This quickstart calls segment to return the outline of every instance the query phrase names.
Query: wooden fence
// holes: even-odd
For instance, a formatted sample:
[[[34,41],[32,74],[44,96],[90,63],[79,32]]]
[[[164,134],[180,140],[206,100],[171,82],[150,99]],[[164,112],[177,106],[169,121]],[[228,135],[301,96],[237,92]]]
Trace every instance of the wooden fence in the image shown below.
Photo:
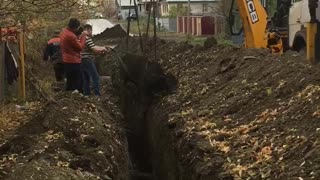
[[[191,16],[190,18],[190,22],[189,26],[190,30],[190,34],[195,36],[212,35],[216,35],[220,33],[224,32],[224,27],[225,25],[222,17],[216,16],[217,17],[209,16]],[[188,17],[186,16],[180,16],[178,17],[177,18],[177,32],[180,33],[185,33],[185,35],[188,31]]]

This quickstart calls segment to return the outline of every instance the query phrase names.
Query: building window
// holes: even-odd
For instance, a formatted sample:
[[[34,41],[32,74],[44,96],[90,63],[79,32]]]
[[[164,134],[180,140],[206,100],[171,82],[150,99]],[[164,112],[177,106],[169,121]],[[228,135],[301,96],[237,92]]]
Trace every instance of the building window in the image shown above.
[[[203,12],[207,12],[208,10],[208,4],[207,3],[203,3]]]
[[[168,4],[162,4],[161,7],[161,11],[163,16],[166,16],[167,15],[169,10],[168,9]]]

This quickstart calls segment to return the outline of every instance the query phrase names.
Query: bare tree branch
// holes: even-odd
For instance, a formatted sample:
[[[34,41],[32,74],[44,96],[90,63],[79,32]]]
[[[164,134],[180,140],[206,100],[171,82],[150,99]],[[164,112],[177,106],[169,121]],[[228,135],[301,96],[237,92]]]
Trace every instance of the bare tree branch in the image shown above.
[[[211,7],[213,13],[217,13],[215,14],[222,16],[226,18],[228,18],[230,9],[231,8],[231,4],[232,0],[224,0],[219,2],[218,1],[218,5],[213,7]]]
[[[80,15],[83,14],[87,14],[88,12],[97,8],[101,2],[100,0],[89,0],[85,2],[81,0],[0,0],[0,25],[5,25],[9,21],[25,20],[38,19],[47,19],[51,17],[56,18],[61,14],[61,18],[65,16],[62,14],[69,14],[75,13]]]

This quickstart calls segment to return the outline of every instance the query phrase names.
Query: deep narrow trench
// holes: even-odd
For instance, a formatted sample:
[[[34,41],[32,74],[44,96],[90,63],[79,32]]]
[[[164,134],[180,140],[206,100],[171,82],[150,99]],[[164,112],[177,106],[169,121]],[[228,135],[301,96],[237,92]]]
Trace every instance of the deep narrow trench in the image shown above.
[[[121,110],[124,116],[127,133],[128,145],[131,164],[130,169],[130,180],[169,180],[178,179],[176,156],[169,128],[165,124],[161,122],[159,117],[153,117],[153,111],[157,111],[153,107],[156,102],[176,88],[176,80],[171,76],[165,74],[159,64],[148,61],[146,58],[142,58],[131,54],[132,55],[125,55],[123,59],[127,66],[129,73],[120,70],[118,89],[119,91]]]
[[[126,125],[127,132],[128,146],[131,165],[130,170],[131,180],[154,180],[152,161],[151,153],[152,149],[148,141],[148,130],[146,125],[146,121],[145,114],[147,110],[147,104],[149,103],[143,101],[143,99],[138,99],[135,93],[136,91],[129,91],[127,95],[125,96],[126,100],[126,107],[124,113]]]

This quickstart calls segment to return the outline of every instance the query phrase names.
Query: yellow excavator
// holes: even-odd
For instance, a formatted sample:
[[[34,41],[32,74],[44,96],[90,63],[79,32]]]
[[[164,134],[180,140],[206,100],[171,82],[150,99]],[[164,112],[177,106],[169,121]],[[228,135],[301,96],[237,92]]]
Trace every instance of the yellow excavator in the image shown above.
[[[311,63],[320,62],[320,27],[318,19],[320,19],[320,9],[318,8],[319,0],[277,0],[277,10],[273,17],[269,18],[265,5],[267,1],[261,0],[232,0],[229,21],[232,35],[237,35],[244,34],[244,44],[246,48],[269,48],[272,53],[281,54],[287,50],[290,49],[297,51],[306,56],[306,59]]]

